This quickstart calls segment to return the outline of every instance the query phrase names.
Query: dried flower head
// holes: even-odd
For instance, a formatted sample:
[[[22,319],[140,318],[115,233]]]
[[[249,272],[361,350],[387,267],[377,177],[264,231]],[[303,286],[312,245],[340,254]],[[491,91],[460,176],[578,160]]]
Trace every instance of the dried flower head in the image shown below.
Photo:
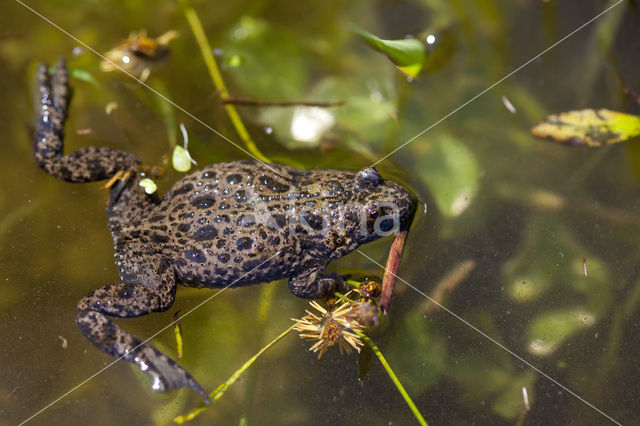
[[[292,319],[296,324],[295,329],[299,332],[301,338],[313,340],[318,340],[310,347],[310,351],[317,352],[319,360],[329,347],[337,344],[341,353],[350,353],[352,349],[358,351],[363,344],[358,335],[351,330],[361,330],[362,326],[348,315],[352,308],[351,303],[344,303],[340,305],[334,305],[328,310],[324,308],[315,301],[311,301],[310,304],[313,308],[320,312],[320,315],[306,309],[307,315],[300,319]]]

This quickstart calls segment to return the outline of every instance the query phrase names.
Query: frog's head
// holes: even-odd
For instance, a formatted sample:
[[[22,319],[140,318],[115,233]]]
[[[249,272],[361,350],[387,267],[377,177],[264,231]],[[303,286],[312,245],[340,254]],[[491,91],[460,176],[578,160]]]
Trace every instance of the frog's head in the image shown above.
[[[408,229],[413,219],[417,204],[417,200],[407,189],[392,181],[383,179],[374,167],[368,167],[356,173],[354,179],[354,186],[359,212],[359,235],[357,239],[359,244],[365,243],[387,235],[393,234]]]

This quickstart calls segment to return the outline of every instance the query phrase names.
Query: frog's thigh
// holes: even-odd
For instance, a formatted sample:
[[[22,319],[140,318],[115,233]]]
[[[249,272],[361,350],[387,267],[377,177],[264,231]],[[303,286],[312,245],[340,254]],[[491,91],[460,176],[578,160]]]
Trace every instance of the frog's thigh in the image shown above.
[[[172,360],[151,345],[144,343],[115,324],[108,316],[125,317],[134,317],[168,309],[174,301],[176,282],[164,280],[161,288],[155,289],[143,286],[120,283],[103,287],[95,290],[79,301],[76,322],[83,333],[95,346],[115,357],[121,357],[127,361],[138,365],[141,370],[151,376],[154,381],[154,389],[163,390],[170,388],[189,387],[199,392],[208,403],[207,396],[194,378]]]
[[[296,296],[309,299],[319,299],[330,295],[337,290],[342,281],[340,277],[334,274],[328,275],[323,275],[319,273],[325,267],[328,262],[315,265],[305,270],[300,274],[290,277],[289,282],[289,291]]]

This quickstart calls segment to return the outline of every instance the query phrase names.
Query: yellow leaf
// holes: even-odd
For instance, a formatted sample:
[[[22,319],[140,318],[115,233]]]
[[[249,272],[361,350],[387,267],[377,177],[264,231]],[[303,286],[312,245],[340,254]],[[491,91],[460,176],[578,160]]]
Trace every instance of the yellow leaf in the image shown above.
[[[552,140],[567,145],[598,147],[610,144],[622,142],[634,137],[640,135],[640,117],[604,109],[586,109],[584,110],[570,111],[551,115],[531,129],[531,133],[537,137]]]

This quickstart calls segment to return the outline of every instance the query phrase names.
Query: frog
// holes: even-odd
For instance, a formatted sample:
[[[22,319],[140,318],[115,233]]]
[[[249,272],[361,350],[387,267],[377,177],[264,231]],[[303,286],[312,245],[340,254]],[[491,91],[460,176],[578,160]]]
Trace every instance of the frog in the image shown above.
[[[80,183],[107,180],[109,195],[106,209],[120,281],[98,288],[78,301],[75,321],[80,331],[93,345],[112,356],[130,362],[151,377],[152,388],[159,391],[182,388],[194,389],[208,404],[209,398],[197,380],[176,362],[149,343],[134,336],[115,323],[111,318],[131,318],[168,310],[174,302],[178,285],[219,289],[288,279],[289,290],[293,295],[308,299],[323,298],[344,287],[344,276],[323,272],[331,261],[343,257],[362,245],[394,232],[409,230],[418,203],[411,191],[391,180],[385,180],[373,166],[356,172],[334,169],[301,170],[290,166],[251,160],[224,162],[206,166],[180,179],[161,197],[155,192],[148,194],[140,183],[149,176],[135,154],[109,147],[89,146],[64,154],[64,129],[70,98],[69,72],[63,57],[50,73],[46,64],[40,63],[37,70],[36,124],[33,136],[33,151],[36,164],[48,174],[65,182]]]

